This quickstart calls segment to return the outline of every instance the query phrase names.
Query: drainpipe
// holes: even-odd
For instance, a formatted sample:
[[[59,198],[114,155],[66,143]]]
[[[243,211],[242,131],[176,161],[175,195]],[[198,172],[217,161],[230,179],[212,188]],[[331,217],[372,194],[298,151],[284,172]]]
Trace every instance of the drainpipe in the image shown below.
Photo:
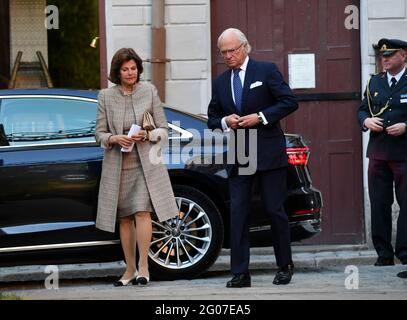
[[[151,79],[152,83],[156,86],[159,95],[162,101],[166,100],[165,93],[166,67],[167,58],[166,60],[166,31],[164,26],[165,16],[165,0],[152,0],[152,27],[151,42],[152,46],[151,53]]]

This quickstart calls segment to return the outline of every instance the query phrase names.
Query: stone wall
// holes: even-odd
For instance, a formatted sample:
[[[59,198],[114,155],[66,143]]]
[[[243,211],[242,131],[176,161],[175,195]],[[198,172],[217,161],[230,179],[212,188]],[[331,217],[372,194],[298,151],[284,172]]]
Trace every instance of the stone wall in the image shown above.
[[[206,113],[207,106],[210,96],[211,77],[210,44],[210,15],[209,0],[165,0],[165,25],[167,37],[166,56],[171,62],[167,63],[166,74],[166,104],[191,113]],[[108,67],[115,51],[122,47],[133,47],[144,60],[151,58],[151,0],[106,0],[107,50]],[[145,72],[142,79],[150,81],[151,63],[145,62]]]
[[[367,3],[367,20],[368,26],[366,40],[369,47],[368,52],[368,57],[364,57],[370,66],[370,73],[372,74],[376,73],[374,54],[372,47],[372,44],[376,44],[382,38],[397,38],[407,40],[407,0],[365,0]]]

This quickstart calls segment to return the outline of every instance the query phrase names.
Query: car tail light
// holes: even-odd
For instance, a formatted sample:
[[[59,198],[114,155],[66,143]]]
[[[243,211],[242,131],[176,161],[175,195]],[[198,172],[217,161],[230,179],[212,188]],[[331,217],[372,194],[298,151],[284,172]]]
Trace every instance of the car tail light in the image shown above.
[[[311,208],[313,209],[301,210],[294,212],[294,215],[298,216],[299,215],[304,215],[315,214],[320,212],[320,208]]]
[[[309,150],[308,146],[303,148],[287,148],[286,150],[288,157],[288,161],[290,165],[299,166],[303,166],[307,165],[308,161],[309,154]]]

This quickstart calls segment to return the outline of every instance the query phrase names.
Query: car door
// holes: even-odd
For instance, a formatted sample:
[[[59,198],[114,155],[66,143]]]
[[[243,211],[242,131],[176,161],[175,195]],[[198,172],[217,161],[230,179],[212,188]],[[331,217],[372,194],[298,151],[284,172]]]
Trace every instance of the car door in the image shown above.
[[[94,229],[99,179],[101,169],[102,149],[94,142],[94,135],[97,104],[95,100],[83,98],[50,96],[14,96],[0,99],[0,251],[15,250],[34,250],[35,246],[58,246],[58,248],[65,246],[85,245],[91,241],[114,238],[110,235]]]

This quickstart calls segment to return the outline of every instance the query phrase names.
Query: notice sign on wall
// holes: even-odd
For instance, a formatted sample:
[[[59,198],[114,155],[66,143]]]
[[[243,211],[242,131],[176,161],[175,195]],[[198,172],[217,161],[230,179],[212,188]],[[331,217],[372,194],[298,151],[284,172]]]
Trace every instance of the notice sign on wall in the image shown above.
[[[315,54],[288,54],[288,61],[289,83],[291,89],[311,89],[316,87],[315,70]]]

